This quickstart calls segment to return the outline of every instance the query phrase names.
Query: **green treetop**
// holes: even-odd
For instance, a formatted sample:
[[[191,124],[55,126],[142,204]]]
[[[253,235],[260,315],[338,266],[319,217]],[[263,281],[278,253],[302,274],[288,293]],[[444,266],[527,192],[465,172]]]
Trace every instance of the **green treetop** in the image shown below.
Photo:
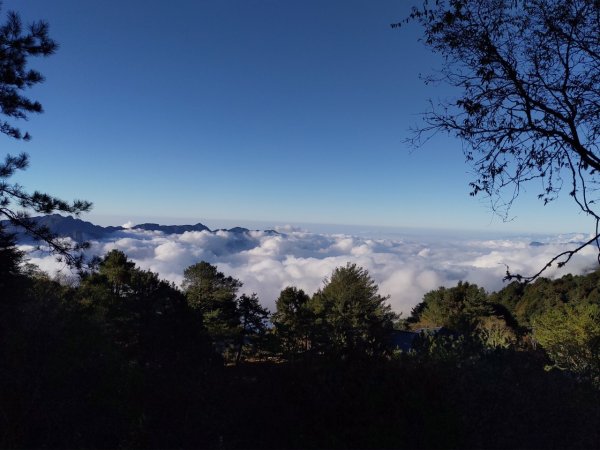
[[[184,274],[183,289],[189,305],[203,314],[205,324],[209,333],[217,339],[231,338],[238,334],[240,321],[236,300],[237,292],[242,285],[240,281],[230,276],[226,276],[215,267],[207,262],[203,261],[186,268]]]
[[[316,316],[316,323],[319,333],[317,338],[321,348],[324,352],[343,357],[368,356],[377,356],[386,352],[396,316],[391,310],[390,306],[386,301],[388,297],[379,295],[377,285],[366,270],[354,264],[349,263],[344,267],[336,268],[324,287],[316,293],[311,301],[311,305]]]
[[[310,297],[302,290],[295,287],[287,287],[281,291],[276,303],[276,311],[272,318],[276,333],[283,347],[284,352],[291,355],[308,351],[310,348],[310,343],[315,317],[313,312],[310,307]]]

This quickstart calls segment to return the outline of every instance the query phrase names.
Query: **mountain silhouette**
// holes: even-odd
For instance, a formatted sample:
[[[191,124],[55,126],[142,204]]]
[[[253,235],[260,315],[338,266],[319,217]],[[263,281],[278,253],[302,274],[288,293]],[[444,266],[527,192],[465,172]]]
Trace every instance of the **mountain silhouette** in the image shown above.
[[[183,234],[184,232],[195,231],[211,231],[209,228],[201,223],[198,223],[194,225],[162,225],[154,223],[145,223],[137,225],[130,228],[136,229],[140,229],[148,231],[160,231],[166,234]]]
[[[197,232],[206,231],[212,233],[219,231],[225,231],[237,235],[247,234],[250,230],[246,228],[238,227],[227,229],[212,230],[201,222],[194,225],[162,225],[155,223],[143,223],[126,228],[121,226],[110,226],[104,227],[70,216],[65,216],[58,214],[49,214],[51,215],[37,216],[32,218],[36,225],[47,227],[50,231],[60,237],[68,237],[78,242],[82,242],[90,240],[100,240],[108,237],[114,233],[136,229],[147,231],[157,231],[167,234],[182,234],[186,232]],[[29,241],[32,239],[21,229],[11,224],[8,220],[0,221],[0,222],[7,232],[16,235],[19,241]],[[279,234],[277,231],[271,230],[263,231],[270,235]]]

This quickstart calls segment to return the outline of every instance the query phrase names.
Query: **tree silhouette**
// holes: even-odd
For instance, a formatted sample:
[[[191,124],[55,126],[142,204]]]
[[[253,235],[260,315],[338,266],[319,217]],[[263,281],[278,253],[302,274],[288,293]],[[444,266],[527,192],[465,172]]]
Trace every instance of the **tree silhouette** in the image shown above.
[[[310,299],[315,316],[316,335],[314,344],[325,354],[336,357],[349,358],[384,355],[389,349],[389,342],[396,317],[387,301],[387,297],[379,295],[378,287],[366,269],[359,267],[355,264],[349,263],[345,266],[336,268],[323,287]]]
[[[52,55],[58,47],[57,43],[48,36],[48,23],[41,21],[31,23],[25,31],[17,12],[9,12],[6,21],[0,28],[0,114],[4,117],[0,121],[0,131],[11,138],[28,141],[31,137],[28,132],[23,133],[11,120],[26,120],[30,114],[43,112],[42,106],[38,101],[32,100],[22,94],[26,89],[44,81],[42,74],[35,70],[28,68],[27,63],[31,57]],[[85,244],[74,245],[59,239],[46,227],[39,226],[30,216],[30,212],[47,214],[58,211],[76,215],[89,210],[92,206],[90,202],[77,200],[70,203],[45,193],[37,191],[29,193],[16,183],[10,182],[10,178],[18,171],[26,169],[29,163],[29,156],[22,152],[19,156],[7,155],[4,162],[0,163],[0,216],[4,216],[12,224],[23,229],[31,236],[46,243],[52,250],[71,264],[77,265],[81,264],[81,254],[78,258],[70,252],[86,247]]]
[[[307,352],[310,348],[310,342],[314,324],[314,313],[310,307],[310,298],[303,290],[289,286],[281,291],[276,303],[276,310],[272,319],[277,336],[281,342],[285,353],[292,357],[296,354]]]
[[[238,339],[238,349],[236,357],[236,364],[241,360],[242,352],[247,339],[252,339],[250,341],[255,351],[260,344],[260,340],[263,339],[267,331],[267,322],[269,315],[269,311],[261,306],[257,295],[254,293],[251,295],[242,294],[237,301],[237,308],[239,316],[240,324]]]
[[[240,319],[236,301],[237,291],[243,284],[239,281],[218,271],[217,267],[205,261],[201,261],[185,269],[184,274],[183,289],[190,307],[201,312],[208,331],[214,339],[219,340],[234,339],[238,334],[240,323]]]
[[[553,264],[562,266],[587,245],[594,244],[600,249],[600,212],[597,208],[600,161],[600,30],[600,2],[593,0],[442,0],[431,2],[424,0],[421,8],[415,7],[406,22],[416,21],[424,28],[424,44],[443,57],[443,67],[438,74],[427,78],[426,82],[442,82],[460,90],[458,98],[434,104],[424,116],[424,124],[409,141],[418,146],[435,132],[444,131],[463,140],[466,159],[473,167],[476,175],[471,184],[471,195],[484,194],[490,198],[493,210],[508,220],[509,209],[526,183],[537,180],[539,184],[539,199],[545,204],[554,200],[564,188],[583,212],[591,217],[595,223],[594,237],[578,247],[553,257],[537,274],[527,277],[507,271],[507,279],[531,281]]]

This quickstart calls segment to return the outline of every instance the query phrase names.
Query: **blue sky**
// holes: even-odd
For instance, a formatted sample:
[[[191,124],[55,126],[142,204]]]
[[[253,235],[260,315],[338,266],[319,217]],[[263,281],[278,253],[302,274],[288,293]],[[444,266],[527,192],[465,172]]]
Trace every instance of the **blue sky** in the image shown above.
[[[491,214],[487,201],[468,196],[469,168],[464,162],[459,141],[441,136],[413,153],[402,142],[427,106],[427,99],[452,95],[442,87],[426,87],[417,76],[439,66],[436,57],[417,41],[419,30],[413,26],[398,30],[388,25],[408,15],[409,2],[378,0],[246,0],[158,1],[4,0],[3,15],[9,8],[20,12],[25,21],[48,20],[52,37],[62,46],[55,56],[32,62],[46,77],[46,82],[29,92],[44,105],[45,112],[22,125],[34,136],[29,144],[4,140],[6,152],[28,151],[32,167],[16,179],[27,188],[44,190],[67,199],[83,198],[94,202],[94,211],[84,218],[102,224],[152,220],[167,223],[201,221],[217,226],[219,222],[324,223],[404,227],[446,228],[470,230],[545,232],[591,231],[591,224],[566,200],[544,208],[535,198],[536,185],[513,208],[514,221],[506,224]]]

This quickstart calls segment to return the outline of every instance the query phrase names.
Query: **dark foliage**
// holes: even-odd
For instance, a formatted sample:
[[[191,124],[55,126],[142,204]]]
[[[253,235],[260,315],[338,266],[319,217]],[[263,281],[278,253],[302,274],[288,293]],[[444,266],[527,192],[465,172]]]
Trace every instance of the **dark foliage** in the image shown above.
[[[350,334],[349,348],[343,349],[341,341],[332,344],[339,354],[294,353],[287,363],[274,355],[227,366],[211,345],[223,335],[211,336],[204,325],[202,313],[176,288],[150,272],[139,269],[120,251],[111,251],[74,287],[63,286],[33,269],[18,265],[21,257],[7,237],[0,248],[4,269],[0,272],[3,289],[0,305],[0,442],[1,448],[519,448],[592,448],[600,437],[600,390],[570,370],[544,370],[551,361],[543,350],[517,346],[488,346],[480,334],[482,319],[518,308],[524,292],[543,285],[542,280],[494,299],[509,299],[504,310],[478,287],[463,282],[455,288],[433,291],[414,312],[422,318],[432,303],[437,308],[454,307],[452,323],[465,326],[452,333],[424,335],[413,352],[382,358],[373,342],[386,336],[359,326],[360,334]],[[360,318],[364,311],[388,313],[366,272],[348,265],[337,270],[319,294],[328,296],[331,326]],[[571,277],[544,285],[543,295],[550,295],[553,285],[566,302],[596,301],[596,273],[583,277]],[[255,296],[241,295],[236,301],[243,337],[265,334],[264,310]],[[304,308],[311,303],[301,291],[287,287],[280,298],[286,298],[288,321],[297,313],[305,320]],[[235,280],[203,265],[217,286],[238,286]],[[292,339],[304,339],[306,322]],[[320,337],[316,331],[307,331],[312,340]],[[352,330],[342,327],[336,337]],[[360,324],[382,324],[371,319]],[[539,308],[539,315],[554,307]],[[313,327],[321,328],[313,314]],[[337,307],[341,318],[332,316]]]
[[[220,429],[220,443],[225,448],[537,448],[586,448],[595,446],[595,440],[599,438],[600,412],[596,403],[600,398],[596,390],[555,373],[544,372],[542,363],[525,353],[501,352],[486,356],[475,363],[457,367],[442,361],[406,358],[400,361],[358,363],[266,364],[241,366],[227,371],[223,381],[225,414]]]
[[[166,447],[174,447],[179,431],[192,429],[196,445],[205,446],[212,429],[208,425],[197,428],[190,423],[202,425],[204,399],[210,397],[209,383],[221,365],[220,357],[214,354],[198,314],[187,306],[184,295],[151,272],[140,271],[116,250],[104,258],[97,272],[87,275],[78,288],[64,287],[41,274],[2,274],[6,280],[0,305],[0,358],[3,362],[0,374],[0,446],[4,448],[72,448],[91,447],[112,448],[132,445]]]
[[[256,294],[249,295],[243,294],[237,299],[237,309],[240,320],[240,328],[238,336],[238,349],[236,357],[236,363],[240,362],[244,347],[250,347],[254,352],[258,352],[263,345],[268,328],[267,323],[270,314],[268,310],[262,307]]]
[[[234,339],[239,330],[240,320],[236,304],[237,292],[242,285],[240,281],[218,271],[217,267],[203,261],[186,268],[184,274],[183,288],[189,305],[200,312],[210,333],[219,340]]]
[[[354,264],[349,263],[344,267],[337,267],[323,287],[311,298],[310,305],[314,317],[311,347],[315,353],[334,358],[349,358],[376,357],[385,355],[389,349],[389,342],[396,317],[387,301],[387,297],[379,295],[377,285],[366,270]]]
[[[273,315],[272,320],[277,338],[281,345],[281,349],[286,357],[293,359],[296,355],[300,355],[309,351],[311,347],[311,341],[315,339],[313,335],[314,331],[315,314],[310,306],[310,297],[302,290],[289,286],[282,290],[276,302],[276,311]]]

